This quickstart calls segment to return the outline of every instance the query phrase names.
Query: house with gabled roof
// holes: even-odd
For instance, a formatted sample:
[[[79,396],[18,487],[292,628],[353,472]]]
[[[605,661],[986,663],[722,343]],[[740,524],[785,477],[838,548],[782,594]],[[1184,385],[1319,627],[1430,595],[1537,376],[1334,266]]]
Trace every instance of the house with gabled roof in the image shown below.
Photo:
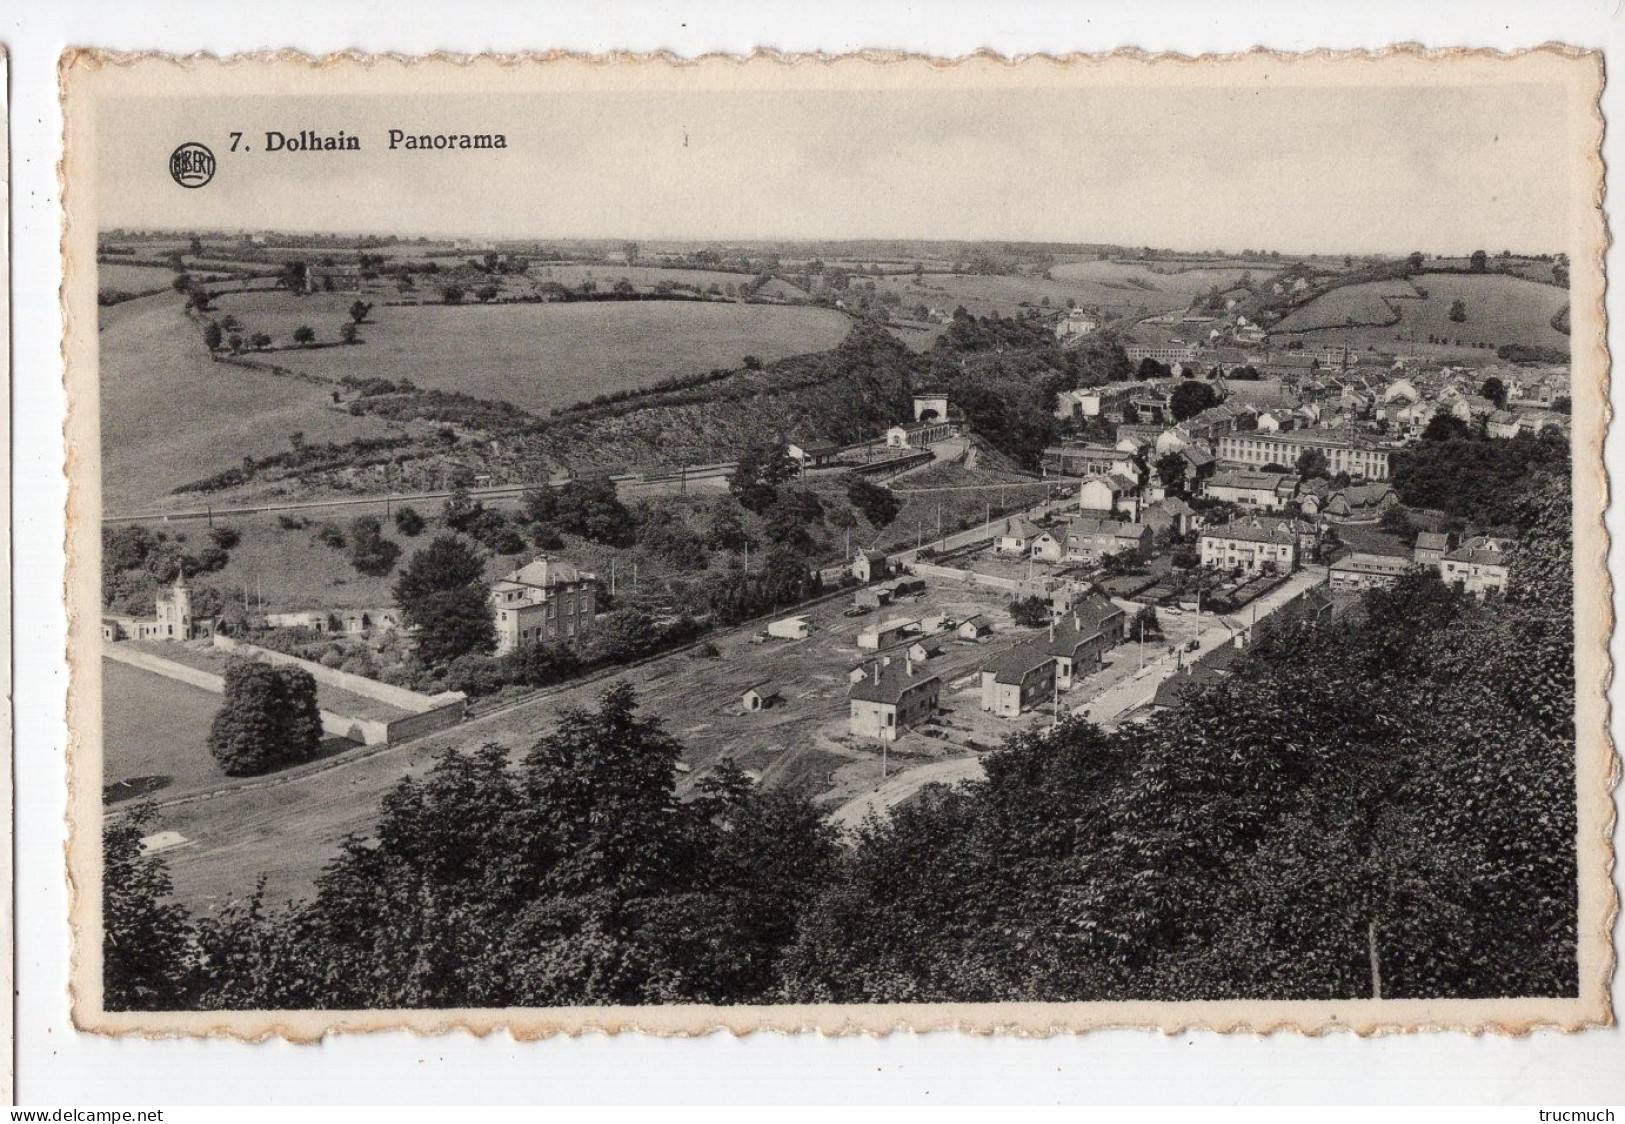
[[[743,690],[741,697],[742,708],[748,713],[755,713],[769,708],[780,700],[779,692],[770,680],[762,680],[750,685]]]
[[[889,562],[888,557],[884,552],[877,550],[859,550],[855,554],[852,564],[852,572],[855,579],[861,582],[866,583],[883,579],[888,573]]]
[[[1104,557],[1127,553],[1139,559],[1150,555],[1154,536],[1151,528],[1146,523],[1121,521],[1088,516],[1076,516],[1068,521],[1061,535],[1059,559],[1083,561],[1093,561]]]
[[[874,662],[868,675],[852,683],[849,689],[849,730],[854,736],[873,738],[891,742],[934,715],[938,708],[942,684],[938,676],[925,670],[907,657],[884,665]]]
[[[990,634],[994,630],[991,621],[983,614],[978,613],[965,618],[956,626],[955,633],[960,640],[975,641]]]
[[[1480,535],[1468,539],[1457,548],[1445,554],[1441,563],[1440,576],[1446,583],[1481,598],[1492,592],[1504,592],[1510,575],[1511,555],[1515,545],[1512,540],[1488,535]]]
[[[1097,622],[1081,613],[1063,615],[1051,623],[1045,634],[1031,643],[1055,659],[1056,686],[1062,690],[1070,690],[1074,683],[1099,667],[1110,645]]]
[[[1030,550],[1032,542],[1042,533],[1042,529],[1024,516],[1007,519],[1004,526],[995,539],[994,548],[996,553],[1007,554],[1025,554]]]
[[[1247,515],[1220,526],[1205,528],[1201,537],[1201,560],[1203,566],[1214,569],[1234,570],[1252,577],[1265,572],[1289,573],[1296,568],[1299,557],[1299,532],[1296,520]]]
[[[981,671],[981,708],[1000,717],[1015,718],[1053,697],[1056,687],[1056,664],[1053,656],[1030,643],[1016,645],[988,662]]]

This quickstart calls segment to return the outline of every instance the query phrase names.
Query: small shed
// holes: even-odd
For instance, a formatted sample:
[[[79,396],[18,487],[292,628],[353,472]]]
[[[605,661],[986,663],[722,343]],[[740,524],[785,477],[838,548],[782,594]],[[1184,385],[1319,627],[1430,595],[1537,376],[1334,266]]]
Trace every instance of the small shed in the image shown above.
[[[976,614],[967,618],[958,625],[956,632],[959,639],[975,641],[992,633],[992,624],[983,614]]]
[[[906,651],[907,658],[916,663],[924,663],[940,655],[944,649],[940,638],[933,637],[919,640],[910,645]]]
[[[857,641],[859,649],[877,650],[900,643],[908,636],[919,631],[919,621],[909,618],[892,618],[860,633]]]
[[[742,708],[749,713],[759,712],[771,707],[781,699],[772,681],[761,681],[746,688],[741,695]]]
[[[854,597],[854,602],[857,607],[872,609],[877,609],[890,604],[893,598],[893,590],[888,586],[870,586],[857,591]]]
[[[767,630],[769,635],[776,638],[798,640],[807,638],[810,633],[810,627],[805,617],[792,617],[769,623]]]

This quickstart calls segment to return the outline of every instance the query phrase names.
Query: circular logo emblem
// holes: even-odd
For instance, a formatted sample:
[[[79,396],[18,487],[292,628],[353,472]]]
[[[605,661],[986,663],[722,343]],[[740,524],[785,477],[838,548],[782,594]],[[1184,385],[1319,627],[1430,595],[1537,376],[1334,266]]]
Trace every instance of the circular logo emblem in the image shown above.
[[[170,173],[175,181],[184,188],[199,188],[207,184],[215,175],[216,161],[210,149],[201,143],[187,142],[176,148],[169,159]]]

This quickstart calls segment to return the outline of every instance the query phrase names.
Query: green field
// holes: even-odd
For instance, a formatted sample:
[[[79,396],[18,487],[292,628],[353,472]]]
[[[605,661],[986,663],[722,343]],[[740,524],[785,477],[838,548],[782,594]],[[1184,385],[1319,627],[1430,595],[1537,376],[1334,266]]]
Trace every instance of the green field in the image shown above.
[[[821,308],[723,303],[646,301],[471,306],[378,306],[361,330],[364,345],[276,352],[270,358],[280,365],[336,381],[346,375],[408,379],[419,385],[506,401],[535,412],[677,376],[739,366],[747,354],[766,360],[829,349],[846,336],[849,320],[842,314]],[[297,297],[285,293],[234,294],[219,300],[220,311],[234,313],[250,331],[265,330],[276,339],[289,339],[296,324],[329,325],[318,338],[332,339],[349,298],[328,294]]]
[[[585,281],[592,281],[602,290],[610,289],[623,278],[641,293],[651,291],[662,282],[683,286],[696,286],[703,291],[713,285],[724,291],[730,286],[738,287],[755,281],[752,274],[715,270],[682,269],[651,266],[551,264],[538,262],[531,265],[526,276],[536,285],[554,282],[576,289]],[[807,299],[806,292],[776,277],[763,287],[761,295],[773,299],[790,300]]]
[[[162,291],[169,288],[176,274],[168,267],[106,262],[97,264],[98,291],[103,294],[115,292],[138,295]]]
[[[102,662],[104,784],[144,777],[168,777],[170,782],[153,793],[158,800],[217,785],[224,777],[205,746],[209,727],[220,706],[220,697],[201,688],[105,658]]]
[[[385,434],[389,427],[374,417],[357,418],[332,407],[329,394],[319,385],[211,362],[196,325],[185,317],[180,296],[167,292],[101,310],[99,318],[103,509],[110,514],[145,508],[165,498],[174,486],[210,475],[239,462],[244,455],[264,456],[287,449],[289,433],[302,432],[312,442]]]
[[[1568,305],[1568,292],[1559,287],[1505,275],[1429,273],[1416,277],[1413,282],[1382,282],[1336,289],[1315,299],[1277,325],[1271,335],[1277,339],[1301,331],[1317,341],[1345,343],[1358,347],[1393,347],[1397,341],[1408,350],[1452,352],[1459,338],[1462,351],[1483,343],[1492,348],[1512,344],[1567,349],[1568,337],[1551,326],[1551,318]],[[1367,295],[1374,285],[1392,286],[1413,284],[1428,297],[1392,301],[1401,318],[1396,325],[1378,327],[1338,327],[1350,315],[1385,303]],[[1466,305],[1466,320],[1460,324],[1449,319],[1451,304],[1459,299]],[[1449,338],[1450,345],[1429,345],[1429,335]]]
[[[927,274],[917,280],[912,274],[875,279],[877,291],[897,293],[907,310],[921,304],[950,312],[961,305],[974,315],[1013,314],[1023,303],[1039,305],[1047,298],[1051,307],[1062,308],[1071,300],[1081,306],[1111,312],[1131,320],[1187,307],[1193,298],[1210,290],[1214,284],[1232,285],[1249,271],[1237,268],[1201,268],[1161,272],[1151,263],[1095,261],[1060,264],[1051,269],[1051,278],[1023,275]]]
[[[1414,286],[1401,278],[1343,286],[1332,290],[1293,311],[1275,326],[1275,331],[1283,333],[1302,332],[1352,325],[1387,325],[1401,315],[1402,306],[1396,302],[1419,300],[1420,295]]]

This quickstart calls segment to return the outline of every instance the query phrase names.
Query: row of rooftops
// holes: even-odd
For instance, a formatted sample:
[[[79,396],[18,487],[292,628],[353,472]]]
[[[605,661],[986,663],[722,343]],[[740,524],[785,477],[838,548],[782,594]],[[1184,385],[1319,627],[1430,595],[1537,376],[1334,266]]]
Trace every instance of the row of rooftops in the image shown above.
[[[1225,524],[1203,530],[1203,538],[1277,544],[1296,544],[1302,536],[1316,533],[1313,525],[1290,517],[1278,516],[1249,515],[1236,518]]]
[[[1096,591],[1080,599],[1041,635],[1017,644],[994,656],[983,664],[983,670],[992,673],[999,683],[1019,683],[1034,670],[1058,656],[1072,657],[1079,646],[1103,636],[1113,618],[1124,616],[1124,611]],[[867,673],[849,687],[849,699],[895,705],[910,693],[940,678],[926,667],[906,658],[889,662],[876,658],[861,665]]]

